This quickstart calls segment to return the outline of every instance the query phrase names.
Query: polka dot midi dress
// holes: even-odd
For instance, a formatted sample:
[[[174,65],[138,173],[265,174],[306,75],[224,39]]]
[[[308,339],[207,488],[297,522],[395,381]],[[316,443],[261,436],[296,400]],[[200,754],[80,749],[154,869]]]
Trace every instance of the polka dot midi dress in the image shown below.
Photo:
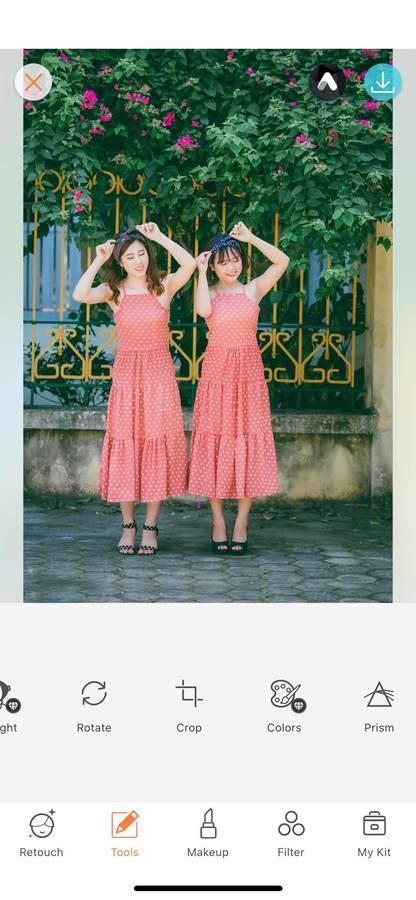
[[[162,500],[173,495],[182,495],[186,490],[187,458],[180,397],[168,344],[168,330],[169,312],[163,308],[155,295],[150,291],[143,294],[123,294],[114,317],[117,329],[118,347],[113,367],[112,385],[108,401],[107,424],[101,459],[98,485],[102,499],[112,502],[142,501],[147,502]]]
[[[220,498],[249,498],[277,494],[279,489],[276,455],[271,422],[268,388],[264,376],[262,360],[257,341],[258,304],[250,298],[243,287],[239,292],[217,292],[212,299],[212,312],[206,319],[209,329],[209,338],[197,391],[194,411],[188,489],[191,494]]]

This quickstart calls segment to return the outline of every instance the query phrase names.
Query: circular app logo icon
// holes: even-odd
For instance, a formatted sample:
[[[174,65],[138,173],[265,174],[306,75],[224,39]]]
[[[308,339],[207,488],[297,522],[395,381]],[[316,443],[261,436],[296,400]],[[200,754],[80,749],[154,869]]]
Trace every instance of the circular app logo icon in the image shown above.
[[[5,704],[6,708],[7,709],[9,713],[18,713],[21,708],[21,702],[16,698],[9,698]]]
[[[48,69],[40,64],[30,63],[20,68],[16,74],[15,79],[15,87],[21,97],[28,101],[34,102],[42,99],[48,94],[51,89],[52,83],[52,76]]]
[[[320,100],[325,101],[331,101],[337,99],[344,93],[346,84],[346,77],[340,67],[333,64],[326,64],[325,62],[315,67],[309,78],[309,86],[314,95]]]
[[[402,81],[400,73],[395,67],[388,64],[378,64],[371,67],[367,72],[364,81],[364,87],[372,99],[378,102],[383,102],[394,99],[400,91],[402,85]]]

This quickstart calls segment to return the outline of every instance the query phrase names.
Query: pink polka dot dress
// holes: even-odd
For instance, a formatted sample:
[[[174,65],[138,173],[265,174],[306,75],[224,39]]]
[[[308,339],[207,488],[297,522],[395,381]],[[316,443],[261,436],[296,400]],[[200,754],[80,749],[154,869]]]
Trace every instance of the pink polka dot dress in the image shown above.
[[[162,500],[173,495],[181,495],[186,492],[187,458],[180,397],[168,344],[168,330],[169,312],[163,308],[155,295],[149,291],[143,294],[123,294],[114,317],[117,329],[118,347],[113,367],[113,380],[108,403],[107,424],[101,459],[98,486],[102,499],[112,502],[135,501],[148,502]]]
[[[191,443],[188,490],[192,494],[220,498],[249,498],[277,494],[279,489],[275,448],[271,422],[268,390],[264,375],[261,355],[257,342],[258,304],[250,298],[242,286],[239,292],[217,292],[212,299],[212,314],[206,318],[209,329],[209,337],[196,396]]]

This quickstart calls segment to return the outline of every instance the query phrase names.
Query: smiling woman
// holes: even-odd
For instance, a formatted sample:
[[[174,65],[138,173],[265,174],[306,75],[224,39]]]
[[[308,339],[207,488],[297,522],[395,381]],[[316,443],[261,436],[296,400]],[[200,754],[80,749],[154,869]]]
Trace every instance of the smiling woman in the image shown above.
[[[269,398],[260,351],[256,341],[260,300],[282,276],[290,260],[281,250],[256,236],[240,220],[228,234],[218,235],[211,240],[207,251],[198,256],[199,277],[196,310],[206,319],[209,329],[209,340],[196,397],[191,446],[189,492],[209,497],[213,518],[212,551],[225,554],[229,549],[223,512],[223,499],[234,498],[238,499],[238,512],[230,549],[234,555],[246,553],[248,546],[247,534],[249,514],[253,498],[276,494],[279,490],[274,440],[271,423]],[[245,284],[238,279],[244,272],[244,254],[241,242],[251,242],[271,263],[263,274]],[[207,279],[208,271],[215,283],[210,287]]]
[[[76,286],[73,297],[80,302],[107,302],[113,312],[118,335],[118,347],[113,369],[113,379],[108,404],[106,433],[103,445],[98,486],[103,500],[120,503],[124,529],[117,549],[120,554],[133,555],[137,526],[134,513],[135,504],[141,500],[148,505],[138,554],[151,555],[157,551],[157,519],[162,499],[185,493],[187,468],[186,449],[180,398],[168,345],[168,327],[170,303],[176,292],[187,282],[195,267],[194,259],[186,250],[162,234],[155,223],[148,223],[119,233],[116,238],[98,246],[96,258]],[[177,272],[163,277],[157,268],[149,239],[153,240],[169,251],[179,264]],[[103,283],[95,288],[91,287],[94,277],[107,260],[109,264]]]

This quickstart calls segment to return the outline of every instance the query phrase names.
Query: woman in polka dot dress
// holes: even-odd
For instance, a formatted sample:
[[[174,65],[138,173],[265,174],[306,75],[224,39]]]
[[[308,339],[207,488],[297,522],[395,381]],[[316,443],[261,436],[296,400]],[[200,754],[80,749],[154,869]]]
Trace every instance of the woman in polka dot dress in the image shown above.
[[[98,247],[96,258],[76,286],[73,297],[80,302],[97,303],[107,302],[112,310],[117,328],[118,344],[108,405],[106,432],[102,452],[98,487],[104,500],[120,503],[123,523],[123,530],[118,546],[119,553],[133,554],[137,527],[134,515],[135,502],[143,501],[148,505],[138,554],[151,554],[157,551],[157,518],[162,500],[173,495],[181,495],[186,492],[187,458],[180,397],[168,344],[168,327],[170,303],[176,292],[186,284],[195,269],[195,260],[186,250],[163,234],[155,223],[147,223],[127,230]],[[150,238],[170,253],[179,264],[177,271],[163,278],[157,269]],[[94,278],[100,267],[111,258],[102,284],[92,289]]]
[[[194,411],[188,489],[191,494],[208,496],[213,517],[212,552],[246,553],[248,546],[247,537],[248,519],[253,497],[271,495],[278,492],[278,475],[267,385],[265,381],[261,355],[257,342],[257,326],[260,301],[280,278],[288,266],[289,258],[273,245],[255,235],[240,221],[228,235],[219,235],[210,242],[210,249],[196,258],[199,274],[197,296],[197,312],[206,319],[209,329],[209,338],[197,392]],[[238,280],[245,264],[241,242],[250,243],[272,263],[264,273],[245,285]],[[238,498],[238,509],[230,548],[228,543],[223,512],[224,498]],[[211,287],[208,282],[209,272],[216,281]]]

